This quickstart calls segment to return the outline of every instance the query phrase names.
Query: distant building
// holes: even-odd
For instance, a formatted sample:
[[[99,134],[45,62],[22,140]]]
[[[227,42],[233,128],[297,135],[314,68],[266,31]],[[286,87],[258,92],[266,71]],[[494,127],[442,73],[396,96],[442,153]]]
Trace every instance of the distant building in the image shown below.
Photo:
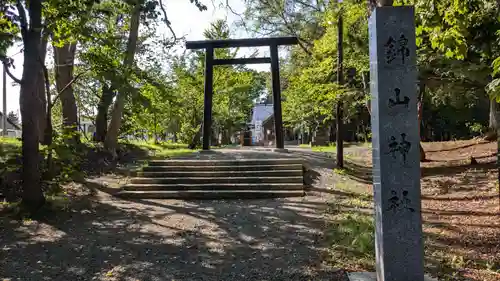
[[[6,127],[8,137],[15,137],[17,138],[22,136],[22,132],[21,127],[13,122],[12,121],[10,118],[7,118],[7,129]],[[0,112],[0,135],[3,136],[4,129],[3,126],[3,116],[4,116],[2,112]]]
[[[262,103],[264,104],[256,104],[253,109],[252,115],[252,119],[250,123],[250,126],[252,134],[252,143],[255,145],[267,145],[270,141],[274,141],[274,128],[273,124],[274,120],[273,104]]]
[[[79,131],[84,134],[94,134],[96,129],[95,126],[91,120],[86,118],[81,118],[79,124]]]

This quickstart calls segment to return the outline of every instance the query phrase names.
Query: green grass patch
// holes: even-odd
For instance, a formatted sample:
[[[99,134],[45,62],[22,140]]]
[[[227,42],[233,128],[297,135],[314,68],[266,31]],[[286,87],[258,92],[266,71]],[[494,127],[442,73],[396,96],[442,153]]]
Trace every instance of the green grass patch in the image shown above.
[[[333,143],[327,146],[313,146],[311,147],[312,151],[319,152],[336,152],[336,145],[337,144]]]
[[[21,141],[15,138],[0,137],[0,175],[5,168],[11,169],[15,169],[15,158],[20,157],[21,149]]]
[[[21,142],[19,139],[10,137],[0,137],[0,144],[5,145],[10,145],[20,147],[22,143]]]
[[[333,221],[329,228],[326,236],[330,246],[330,261],[333,266],[337,268],[341,268],[349,270],[374,270],[375,261],[374,220],[371,214],[356,212],[345,212],[337,211],[333,216]]]
[[[162,142],[156,143],[153,141],[144,141],[134,140],[132,141],[122,142],[134,145],[135,145],[142,148],[153,150],[163,150],[182,149],[188,149],[188,144],[178,143],[166,142]]]
[[[340,175],[346,175],[346,169],[340,168],[334,168],[333,171],[335,174]]]
[[[151,156],[156,157],[173,157],[191,153],[195,151],[195,150],[188,149],[188,144],[165,142],[156,143],[153,141],[137,141],[125,141],[121,143],[135,146],[140,149],[147,150]]]
[[[337,268],[342,268],[351,271],[373,271],[375,264],[375,240],[374,235],[375,231],[373,214],[370,211],[373,205],[373,199],[369,190],[363,185],[346,177],[346,169],[334,169],[334,173],[336,180],[335,189],[345,193],[345,195],[340,195],[335,201],[330,204],[330,222],[326,236],[329,244],[330,258],[330,264]]]

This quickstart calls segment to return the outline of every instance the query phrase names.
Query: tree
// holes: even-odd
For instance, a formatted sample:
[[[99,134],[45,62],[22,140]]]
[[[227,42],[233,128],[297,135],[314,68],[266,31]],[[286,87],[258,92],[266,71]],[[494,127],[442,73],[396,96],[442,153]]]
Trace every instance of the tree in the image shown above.
[[[81,51],[78,55],[78,59],[89,68],[89,83],[96,87],[92,91],[98,93],[97,113],[95,121],[96,131],[93,137],[94,141],[100,142],[104,141],[107,133],[108,119],[108,112],[120,84],[125,83],[121,79],[123,76],[123,69],[119,68],[121,64],[120,59],[125,52],[126,48],[129,17],[128,12],[129,6],[121,0],[108,0],[100,3],[96,10],[92,12],[92,18],[86,22],[85,31],[86,36],[82,37],[80,41],[80,45]]]
[[[140,20],[141,12],[141,3],[137,1],[130,6],[130,27],[126,53],[124,58],[123,65],[125,72],[125,80],[128,76],[134,62],[134,57],[137,47],[137,43]],[[118,135],[122,120],[123,111],[125,103],[126,94],[129,90],[123,85],[120,92],[117,95],[112,114],[112,117],[110,122],[105,140],[105,146],[114,154],[116,154],[116,148],[118,137]]]
[[[469,83],[478,88],[478,95],[487,96],[487,89],[494,97],[495,81],[491,79],[495,72],[495,58],[500,57],[500,49],[499,38],[500,22],[498,18],[500,7],[497,0],[478,0],[456,1],[449,0],[436,2],[432,1],[416,0],[414,1],[399,1],[397,3],[414,4],[417,10],[417,43],[421,50],[426,48],[436,51],[449,60],[457,60],[461,62],[456,72],[448,75],[462,83]],[[495,127],[498,123],[496,119],[496,103],[495,99],[490,99],[489,127],[492,133],[496,132]],[[432,65],[428,65],[430,70],[436,68]],[[433,56],[425,56],[428,58]]]
[[[324,32],[323,26],[321,24],[321,17],[329,5],[329,1],[320,0],[316,1],[297,0],[293,1],[287,0],[245,0],[245,11],[241,14],[235,11],[232,6],[231,1],[225,0],[221,5],[227,8],[236,15],[240,17],[239,26],[243,27],[250,33],[261,36],[296,36],[300,39],[299,44],[300,48],[305,52],[309,54],[315,40],[321,37]]]
[[[141,18],[146,18],[151,17],[155,18],[160,14],[154,10],[158,6],[163,12],[163,19],[166,25],[170,28],[170,22],[169,22],[164,8],[161,1],[148,1],[140,0],[130,5],[130,26],[127,47],[122,66],[124,70],[124,77],[126,81],[130,76],[131,70],[134,66],[134,57],[136,53],[139,27]],[[121,126],[126,97],[130,94],[131,88],[128,83],[122,83],[119,88],[113,108],[111,120],[109,124],[104,144],[105,144],[106,148],[114,154],[116,154],[116,149],[119,131]],[[206,7],[195,0],[194,3],[201,11],[206,10]],[[177,40],[174,33],[174,42]]]
[[[44,204],[45,200],[41,187],[40,180],[40,171],[39,167],[40,157],[38,142],[39,142],[40,134],[38,127],[39,113],[42,106],[39,97],[35,80],[42,68],[40,61],[40,48],[42,24],[42,0],[34,0],[24,3],[19,0],[14,3],[4,1],[1,6],[4,7],[3,14],[3,20],[8,21],[10,25],[17,25],[21,34],[23,45],[23,49],[24,65],[21,79],[16,78],[8,71],[9,76],[16,82],[20,84],[20,106],[22,121],[22,159],[23,163],[22,172],[23,185],[22,202],[31,212],[35,212]],[[9,59],[3,58],[3,64],[9,65]]]

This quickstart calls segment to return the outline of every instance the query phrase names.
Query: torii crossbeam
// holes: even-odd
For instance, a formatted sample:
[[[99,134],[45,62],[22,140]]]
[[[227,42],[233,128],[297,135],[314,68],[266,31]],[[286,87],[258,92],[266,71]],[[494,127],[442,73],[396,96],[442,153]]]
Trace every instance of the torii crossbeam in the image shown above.
[[[186,49],[205,49],[206,54],[205,59],[205,74],[204,97],[203,141],[203,150],[210,150],[210,141],[212,118],[213,79],[213,65],[219,65],[246,64],[256,64],[271,63],[273,106],[275,122],[276,148],[283,149],[284,145],[282,117],[281,100],[281,94],[279,70],[279,65],[278,46],[283,45],[293,45],[298,44],[298,37],[272,37],[270,38],[254,38],[238,39],[216,40],[190,41],[186,42]],[[260,47],[263,46],[269,46],[270,50],[270,57],[250,58],[222,59],[214,59],[214,48],[221,48],[244,47]]]

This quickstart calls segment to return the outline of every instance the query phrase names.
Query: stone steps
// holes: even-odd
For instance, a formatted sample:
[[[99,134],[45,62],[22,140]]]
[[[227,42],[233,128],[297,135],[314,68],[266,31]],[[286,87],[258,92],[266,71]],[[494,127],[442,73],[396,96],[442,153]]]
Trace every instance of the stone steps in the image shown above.
[[[215,183],[213,184],[129,184],[122,186],[123,190],[128,191],[150,191],[154,190],[161,191],[189,190],[209,190],[207,191],[216,190],[303,190],[303,183],[267,183],[263,184],[247,183]]]
[[[137,177],[131,179],[131,183],[136,184],[186,184],[191,183],[195,184],[212,183],[251,183],[255,184],[262,183],[299,183],[299,184],[303,182],[303,177],[299,176],[292,177],[288,176],[276,177],[261,177],[242,176],[238,177],[167,177],[145,178],[141,178]]]
[[[206,160],[179,159],[175,160],[159,160],[151,161],[148,166],[135,173],[137,177],[132,178],[128,184],[124,185],[117,196],[129,198],[194,199],[231,199],[304,196],[302,160],[295,158],[281,158],[279,159],[257,159],[223,160],[216,159]]]
[[[168,160],[154,160],[149,162],[148,166],[178,166],[176,167],[185,166],[212,166],[210,167],[219,166],[232,166],[232,167],[241,165],[246,166],[271,165],[298,164],[302,164],[302,160],[297,158],[282,158],[278,159],[249,159],[227,160],[194,160],[190,159]]]
[[[155,166],[147,166],[143,168],[143,172],[163,172],[186,171],[192,172],[199,171],[260,171],[264,171],[293,170],[298,170],[302,169],[302,164],[269,164],[265,163],[261,165],[237,165],[233,166],[229,165],[217,165],[211,166],[207,165],[197,166],[190,165],[178,166],[163,166],[159,165]]]
[[[300,168],[293,170],[239,170],[235,171],[233,170],[221,171],[215,170],[217,171],[180,171],[176,170],[172,171],[141,171],[136,173],[136,177],[154,178],[171,177],[178,178],[199,176],[200,177],[222,177],[226,176],[235,177],[241,177],[245,176],[254,177],[258,176],[271,177],[302,177],[302,170]]]
[[[122,191],[116,194],[116,196],[124,198],[149,199],[249,199],[268,198],[297,197],[304,196],[304,190],[224,190],[177,190],[175,191]]]

